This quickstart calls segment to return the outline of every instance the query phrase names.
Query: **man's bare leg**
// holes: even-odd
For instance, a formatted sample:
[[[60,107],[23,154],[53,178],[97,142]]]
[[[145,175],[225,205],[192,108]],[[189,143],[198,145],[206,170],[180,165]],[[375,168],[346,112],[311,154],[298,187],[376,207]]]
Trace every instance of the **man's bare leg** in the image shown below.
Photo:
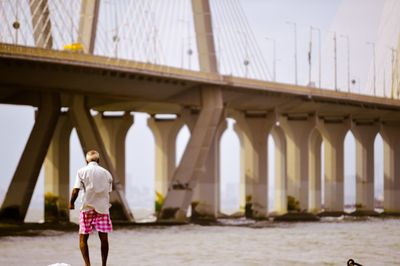
[[[99,236],[101,243],[101,248],[102,262],[102,266],[106,266],[108,254],[109,248],[108,239],[108,235],[107,233],[99,232]]]
[[[89,236],[89,234],[80,234],[80,249],[86,266],[90,266],[90,261],[89,254],[88,243],[87,243]]]

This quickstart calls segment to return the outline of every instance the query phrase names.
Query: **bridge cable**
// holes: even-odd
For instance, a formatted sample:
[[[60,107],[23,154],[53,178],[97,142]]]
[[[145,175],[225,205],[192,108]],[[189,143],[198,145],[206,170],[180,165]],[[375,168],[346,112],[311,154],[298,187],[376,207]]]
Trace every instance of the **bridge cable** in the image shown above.
[[[7,17],[7,13],[5,11],[6,7],[6,3],[2,1],[0,1],[0,8],[3,14],[4,22],[3,26],[4,25],[9,25],[9,23]],[[3,27],[9,31],[9,36],[11,36],[11,43],[13,43],[13,33],[11,29],[11,27],[7,26]],[[8,35],[5,32],[4,38],[4,42],[7,42],[6,36]],[[1,40],[3,40],[2,37]],[[4,7],[3,5],[4,3]]]
[[[47,34],[45,30],[51,22],[50,17],[50,15],[47,16],[41,31],[38,37],[37,43],[38,42],[39,44],[42,40],[43,38],[44,42],[44,47],[46,47],[50,40],[52,35],[52,33],[50,30]],[[39,8],[43,3],[44,0],[40,0],[40,3],[38,3],[35,10],[33,11],[31,16],[36,16],[37,12],[42,9],[39,9]],[[37,28],[40,24],[41,23],[36,23],[36,25],[34,27],[32,24],[32,34],[33,36],[37,29]],[[39,17],[38,20],[41,21],[45,13],[43,9],[40,15],[39,13]],[[53,47],[51,48],[54,48],[54,44],[52,45]],[[48,8],[49,8],[48,4],[47,7]],[[53,30],[52,27],[51,30]]]
[[[221,2],[222,7],[221,8],[221,14],[224,20],[224,23],[228,25],[226,26],[227,32],[227,40],[226,40],[228,44],[233,44],[229,47],[231,48],[230,53],[227,57],[232,57],[232,66],[231,64],[232,73],[235,77],[235,71],[237,76],[241,76],[242,70],[241,66],[243,62],[243,56],[242,58],[243,51],[241,43],[241,39],[237,40],[237,32],[235,36],[235,31],[238,32],[237,29],[241,27],[236,25],[236,19],[228,12],[229,8],[227,8],[225,2]],[[235,63],[236,60],[239,63]]]
[[[267,65],[264,61],[263,58],[264,58],[260,52],[259,48],[257,44],[257,41],[249,23],[244,13],[244,11],[241,5],[238,1],[239,0],[235,0],[233,6],[232,4],[233,10],[236,10],[236,13],[239,19],[239,20],[248,33],[248,34],[250,38],[250,46],[253,46],[252,50],[256,53],[255,56],[254,60],[256,64],[257,65],[261,75],[264,75],[265,75],[265,79],[269,80],[271,76],[269,69]],[[261,76],[261,80],[263,77]],[[255,59],[257,58],[258,60]]]
[[[252,50],[253,50],[252,45],[254,41],[254,40],[251,39],[251,30],[248,29],[243,21],[242,15],[241,12],[237,11],[236,9],[236,5],[234,4],[230,4],[229,6],[228,4],[228,9],[232,11],[231,12],[233,16],[235,21],[238,25],[237,28],[241,29],[241,34],[242,32],[245,36],[245,40],[240,42],[245,42],[244,45],[245,60],[249,60],[248,64],[253,65],[256,72],[254,73],[260,72],[261,75],[263,73],[261,72],[259,66],[258,62],[259,61],[254,58]],[[243,50],[243,47],[239,49]],[[241,51],[241,54],[243,54],[243,51]],[[245,62],[242,63],[245,64]],[[249,75],[251,74],[250,72]]]

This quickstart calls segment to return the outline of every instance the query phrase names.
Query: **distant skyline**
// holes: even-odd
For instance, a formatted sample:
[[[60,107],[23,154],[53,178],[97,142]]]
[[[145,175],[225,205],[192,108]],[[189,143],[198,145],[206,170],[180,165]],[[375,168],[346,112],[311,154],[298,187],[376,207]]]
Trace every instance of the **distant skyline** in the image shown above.
[[[322,87],[333,89],[333,32],[337,32],[338,86],[341,90],[347,90],[347,63],[346,42],[342,35],[350,36],[351,64],[352,62],[351,78],[356,80],[356,84],[350,89],[364,93],[371,93],[370,81],[372,56],[371,49],[365,42],[378,42],[384,7],[390,1],[370,0],[333,0],[329,1],[311,0],[272,0],[268,1],[254,0],[239,0],[257,40],[257,45],[272,72],[272,43],[266,40],[267,37],[275,40],[277,45],[276,54],[276,77],[279,82],[294,83],[294,29],[291,23],[295,22],[297,26],[297,46],[299,84],[308,84],[308,63],[307,54],[309,50],[310,26],[320,29],[322,36]],[[0,162],[0,204],[10,182],[34,121],[34,108],[5,105],[0,105],[0,124],[3,128],[0,132]],[[138,189],[154,188],[154,140],[146,124],[146,114],[136,114],[135,123],[128,133],[126,144],[127,165],[126,172],[129,177],[128,186]],[[222,138],[221,178],[223,188],[226,184],[238,182],[240,170],[238,138],[230,128]],[[83,154],[74,130],[71,136],[71,160],[70,171],[71,183],[75,177],[76,170],[84,164]],[[346,139],[345,176],[354,176],[355,172],[354,158],[355,148],[354,140],[350,137]],[[377,195],[382,195],[383,168],[382,163],[382,141],[378,136],[376,147],[378,148],[376,157]],[[318,35],[314,29],[312,40],[312,80],[318,85]],[[32,201],[36,208],[42,205],[43,184],[44,180],[42,172],[38,181]],[[190,135],[186,128],[179,138],[177,152],[179,158]],[[354,197],[354,189],[355,180],[352,180],[346,188],[346,201],[352,201]],[[127,191],[128,201],[132,203],[136,200],[132,192]],[[189,58],[182,56],[182,61],[187,64]],[[196,60],[192,60],[192,67],[195,68]],[[230,1],[222,1],[217,4],[225,4]],[[217,2],[211,1],[212,7]],[[175,22],[182,27],[182,22]],[[185,5],[189,3],[181,0]]]

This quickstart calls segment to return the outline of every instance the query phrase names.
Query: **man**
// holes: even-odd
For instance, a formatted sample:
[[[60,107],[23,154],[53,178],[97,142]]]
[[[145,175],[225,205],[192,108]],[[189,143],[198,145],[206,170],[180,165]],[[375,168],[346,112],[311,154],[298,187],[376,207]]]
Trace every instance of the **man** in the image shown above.
[[[109,201],[109,194],[112,190],[112,177],[109,171],[98,165],[99,161],[99,152],[92,150],[86,154],[86,166],[78,170],[71,197],[69,209],[73,209],[75,208],[74,204],[78,196],[80,189],[83,189],[82,205],[80,211],[79,231],[80,237],[80,249],[86,266],[90,266],[88,243],[89,234],[95,229],[98,233],[101,243],[102,265],[105,266],[106,264],[109,249],[108,242],[108,232],[112,232],[112,224],[109,213],[110,204]]]

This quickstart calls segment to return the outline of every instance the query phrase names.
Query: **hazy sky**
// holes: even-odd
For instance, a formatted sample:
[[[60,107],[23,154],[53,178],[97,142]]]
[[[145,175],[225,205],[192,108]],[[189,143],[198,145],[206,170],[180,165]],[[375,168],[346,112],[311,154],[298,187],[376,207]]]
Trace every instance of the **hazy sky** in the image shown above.
[[[276,71],[277,81],[288,83],[294,83],[294,26],[287,22],[295,22],[297,26],[297,48],[299,84],[308,84],[308,66],[307,55],[310,43],[310,26],[319,29],[321,33],[322,67],[322,87],[333,89],[333,32],[337,33],[338,85],[340,89],[347,90],[347,55],[345,34],[350,37],[351,64],[351,78],[357,81],[356,85],[351,89],[366,93],[370,91],[367,85],[372,56],[371,48],[365,42],[376,42],[382,11],[385,1],[375,0],[264,0],[241,0],[240,2],[256,38],[257,44],[271,72],[272,70],[273,49],[271,41],[266,40],[267,37],[275,40],[277,64]],[[0,123],[2,129],[0,133],[0,159],[1,163],[0,172],[0,201],[1,203],[33,124],[34,109],[30,107],[21,107],[5,105],[0,105]],[[127,147],[127,187],[141,189],[148,188],[150,192],[154,182],[154,142],[150,130],[146,128],[146,115],[142,114],[135,117],[135,125],[130,129],[126,143]],[[224,135],[222,141],[222,157],[221,161],[223,188],[229,183],[237,183],[239,176],[239,142],[237,137],[230,128]],[[84,163],[81,149],[75,131],[71,137],[71,177],[74,178],[76,170]],[[318,84],[318,33],[314,29],[312,37],[312,80]],[[354,166],[348,165],[354,162],[354,140],[346,139],[346,150],[350,155],[346,154],[346,175],[354,174]],[[43,173],[38,181],[33,200],[34,204],[42,204],[43,178]],[[184,128],[178,140],[178,153],[181,154],[189,135],[188,130]],[[130,204],[136,205],[141,202],[131,191],[127,193]],[[378,151],[378,159],[377,170],[382,172],[381,157],[381,151]],[[352,191],[346,194],[354,194],[354,180],[353,185],[345,189]],[[229,1],[212,2],[212,7]],[[183,54],[181,60],[187,63],[189,59]],[[232,193],[239,194],[237,185]],[[381,139],[376,146],[381,150]],[[187,2],[180,0],[179,2],[188,6]],[[223,56],[224,47],[219,47]],[[145,205],[151,206],[153,202],[149,202]],[[176,4],[176,0],[170,0]],[[194,59],[192,65],[196,64]]]

